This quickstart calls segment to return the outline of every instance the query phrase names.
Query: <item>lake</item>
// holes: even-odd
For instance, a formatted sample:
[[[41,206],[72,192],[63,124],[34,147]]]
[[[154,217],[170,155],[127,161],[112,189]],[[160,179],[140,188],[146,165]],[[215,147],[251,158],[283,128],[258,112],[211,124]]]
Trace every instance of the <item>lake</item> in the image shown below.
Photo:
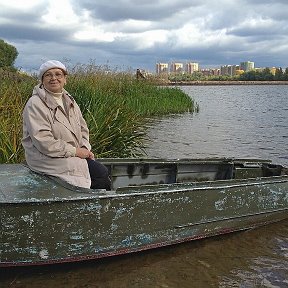
[[[175,115],[157,120],[150,129],[149,136],[152,141],[147,149],[148,155],[152,157],[177,158],[194,157],[198,158],[207,157],[233,157],[264,158],[288,165],[288,85],[267,85],[263,86],[253,85],[237,85],[233,86],[186,86],[180,87],[200,105],[200,112],[196,114]]]
[[[128,255],[77,263],[38,267],[0,269],[0,287],[36,287],[67,287],[72,288],[113,287],[160,287],[164,288],[179,287],[183,288],[236,287],[250,288],[255,287],[288,287],[288,220],[258,228],[258,229],[205,239]],[[148,157],[166,158],[241,157],[270,159],[288,166],[288,85],[254,85],[240,86],[186,86],[180,87],[200,105],[200,112],[195,114],[188,113],[155,119],[148,132],[150,139],[147,148]]]

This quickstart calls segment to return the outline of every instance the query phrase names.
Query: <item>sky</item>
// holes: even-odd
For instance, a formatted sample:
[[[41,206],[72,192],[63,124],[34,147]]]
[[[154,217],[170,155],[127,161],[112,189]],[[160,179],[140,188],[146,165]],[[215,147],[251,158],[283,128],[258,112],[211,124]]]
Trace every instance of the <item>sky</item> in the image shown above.
[[[131,0],[0,0],[0,39],[16,47],[19,54],[15,62],[16,67],[28,72],[36,72],[43,62],[50,59],[56,59],[72,66],[92,63],[101,66],[121,70],[141,69],[154,73],[156,63],[186,62],[197,62],[201,68],[219,68],[223,65],[237,65],[244,61],[255,61],[255,67],[288,67],[288,0],[282,0]]]

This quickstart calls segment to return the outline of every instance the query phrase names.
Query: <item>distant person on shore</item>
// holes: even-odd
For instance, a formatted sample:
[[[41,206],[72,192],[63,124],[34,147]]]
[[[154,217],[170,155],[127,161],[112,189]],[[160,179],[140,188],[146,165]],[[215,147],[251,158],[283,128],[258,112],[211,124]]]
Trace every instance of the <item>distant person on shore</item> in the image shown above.
[[[140,70],[141,69],[137,69],[136,72],[136,78],[139,79],[146,79],[146,78]]]
[[[109,178],[107,168],[99,162],[94,160],[94,155],[91,151],[91,146],[89,142],[89,130],[78,105],[71,95],[64,89],[67,79],[67,70],[64,64],[56,60],[50,60],[40,65],[39,74],[40,84],[35,86],[31,97],[27,102],[23,111],[23,135],[22,144],[24,148],[26,161],[31,170],[58,177],[71,184],[80,187],[96,189],[105,189],[110,190],[111,182]]]

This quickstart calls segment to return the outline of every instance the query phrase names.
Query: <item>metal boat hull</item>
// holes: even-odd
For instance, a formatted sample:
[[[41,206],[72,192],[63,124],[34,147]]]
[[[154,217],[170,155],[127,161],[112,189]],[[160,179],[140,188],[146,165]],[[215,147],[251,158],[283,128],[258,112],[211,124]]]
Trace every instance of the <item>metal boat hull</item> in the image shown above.
[[[25,166],[15,165],[1,165],[0,178],[6,175],[5,181],[1,180],[0,189],[2,196],[0,204],[1,234],[1,252],[0,266],[27,265],[35,265],[84,260],[134,252],[178,243],[191,240],[252,228],[288,218],[288,177],[284,175],[269,177],[165,184],[122,187],[112,191],[84,189],[62,185],[43,175],[39,175],[32,172]],[[10,186],[10,195],[3,191]]]

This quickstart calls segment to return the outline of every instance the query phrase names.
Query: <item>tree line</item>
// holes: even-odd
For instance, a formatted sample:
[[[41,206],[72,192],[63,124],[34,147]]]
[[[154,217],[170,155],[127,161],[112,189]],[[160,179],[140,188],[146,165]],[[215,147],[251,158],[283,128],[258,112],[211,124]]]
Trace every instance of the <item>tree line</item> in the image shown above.
[[[232,76],[228,75],[206,75],[199,71],[195,72],[191,74],[186,73],[169,75],[168,78],[171,81],[288,81],[288,67],[284,70],[280,67],[275,70],[275,73],[272,73],[270,69],[266,68],[262,70],[253,70],[245,72],[240,75],[236,75]]]
[[[288,81],[288,68],[287,68],[283,71],[284,70],[280,67],[275,70],[275,74],[273,74],[269,68],[266,68],[261,71],[256,70],[252,70],[239,75],[239,80],[248,81]]]

